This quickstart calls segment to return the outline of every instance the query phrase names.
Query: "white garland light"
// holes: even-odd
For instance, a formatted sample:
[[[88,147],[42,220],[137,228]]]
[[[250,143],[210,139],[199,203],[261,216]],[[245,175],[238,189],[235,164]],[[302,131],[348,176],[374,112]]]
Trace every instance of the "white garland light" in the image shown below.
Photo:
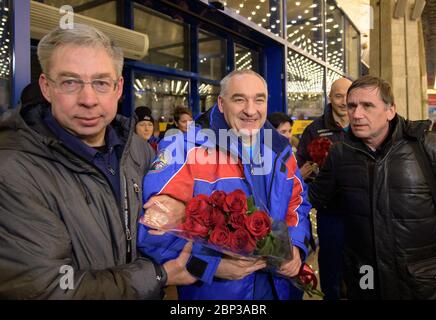
[[[0,0],[0,15],[1,19],[0,36],[0,78],[9,78],[10,74],[11,57],[10,50],[10,33],[7,26],[8,21],[9,17],[9,9],[6,3],[1,3],[4,2]]]

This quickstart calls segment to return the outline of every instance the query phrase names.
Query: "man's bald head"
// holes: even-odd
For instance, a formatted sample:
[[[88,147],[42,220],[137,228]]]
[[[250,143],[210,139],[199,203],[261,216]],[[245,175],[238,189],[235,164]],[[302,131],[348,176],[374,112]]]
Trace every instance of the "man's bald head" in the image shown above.
[[[332,109],[334,117],[338,122],[338,118],[342,118],[347,117],[347,106],[346,102],[347,92],[352,83],[353,82],[346,78],[341,78],[333,82],[329,95],[329,99],[332,106]]]
[[[337,91],[344,91],[342,90],[345,86],[347,93],[348,88],[351,86],[352,82],[352,81],[346,78],[340,78],[333,82],[330,90],[329,97],[333,93]]]

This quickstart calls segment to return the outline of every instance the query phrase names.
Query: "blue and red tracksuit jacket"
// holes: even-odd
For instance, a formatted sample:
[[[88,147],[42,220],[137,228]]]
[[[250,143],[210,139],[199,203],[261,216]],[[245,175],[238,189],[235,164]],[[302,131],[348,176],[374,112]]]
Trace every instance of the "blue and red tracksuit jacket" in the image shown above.
[[[161,141],[158,154],[143,182],[143,198],[146,202],[151,196],[164,194],[185,202],[199,194],[209,195],[216,190],[228,192],[241,188],[248,196],[253,195],[257,206],[266,209],[274,220],[282,220],[287,224],[292,244],[300,248],[303,253],[302,259],[307,256],[311,225],[308,216],[311,206],[307,200],[307,189],[301,177],[289,142],[284,138],[267,121],[261,131],[261,136],[265,133],[265,129],[271,129],[272,143],[262,145],[261,155],[270,154],[269,163],[266,167],[272,168],[265,174],[262,184],[266,191],[260,194],[256,185],[259,180],[253,177],[253,165],[242,160],[242,149],[239,142],[235,144],[227,142],[223,145],[205,137],[199,130],[208,129],[219,138],[219,129],[229,129],[223,115],[216,105],[196,120],[195,129],[190,130],[187,134],[172,136],[173,142]],[[255,274],[253,273],[240,280],[228,280],[215,278],[214,275],[221,260],[222,254],[198,243],[194,243],[190,260],[201,263],[197,271],[200,271],[199,281],[192,285],[178,287],[179,299],[187,300],[206,299],[238,299],[249,300],[253,299]],[[138,250],[161,264],[177,257],[187,242],[169,233],[162,235],[149,235],[147,227],[141,224],[138,227]],[[273,283],[278,299],[285,300],[291,297],[291,282],[284,278],[273,275]],[[233,161],[226,161],[225,164],[207,160],[215,160],[221,156],[229,160],[233,156]],[[172,147],[171,154],[164,154]]]

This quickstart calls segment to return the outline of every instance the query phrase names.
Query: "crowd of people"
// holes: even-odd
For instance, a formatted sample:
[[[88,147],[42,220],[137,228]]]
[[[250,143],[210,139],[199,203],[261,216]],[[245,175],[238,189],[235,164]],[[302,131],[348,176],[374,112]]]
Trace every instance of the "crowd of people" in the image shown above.
[[[311,251],[312,235],[309,213],[312,207],[317,209],[321,287],[326,299],[436,299],[436,133],[430,131],[430,121],[409,121],[397,114],[390,84],[378,77],[366,76],[353,81],[343,78],[334,82],[329,93],[330,102],[323,115],[306,128],[299,141],[292,134],[292,120],[284,113],[267,114],[268,87],[263,77],[251,70],[232,71],[222,79],[216,104],[194,120],[189,108],[176,108],[173,127],[164,135],[157,134],[156,122],[149,107],[139,105],[130,120],[116,113],[123,86],[123,54],[104,33],[88,25],[76,24],[73,29],[55,29],[39,41],[37,53],[42,70],[39,80],[40,97],[23,99],[20,106],[1,115],[0,122],[0,298],[15,299],[162,299],[167,285],[178,286],[179,299],[300,300],[304,294],[289,280],[298,274]],[[172,214],[167,219],[183,222],[187,204],[193,197],[241,190],[276,221],[282,221],[291,240],[290,255],[275,270],[267,269],[266,260],[229,254],[139,223],[140,216],[150,214],[156,203]],[[328,149],[320,148],[322,162],[308,149],[327,140]],[[204,139],[211,136],[219,137],[225,130],[227,139]]]

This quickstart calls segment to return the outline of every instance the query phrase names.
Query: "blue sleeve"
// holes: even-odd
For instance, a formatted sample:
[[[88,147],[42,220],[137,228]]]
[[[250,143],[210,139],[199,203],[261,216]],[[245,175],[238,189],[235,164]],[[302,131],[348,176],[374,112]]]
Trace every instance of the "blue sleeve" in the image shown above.
[[[159,194],[165,194],[186,203],[192,198],[193,194],[194,180],[187,161],[188,155],[186,151],[186,146],[182,135],[178,135],[169,137],[172,141],[161,140],[159,148],[159,152],[143,182],[143,199],[145,204],[152,196]],[[146,226],[139,224],[138,229],[138,238],[137,243],[138,249],[141,253],[150,257],[160,264],[178,257],[187,241],[172,234],[168,233],[161,235],[150,235]],[[201,245],[194,243],[192,251],[191,258],[195,257],[205,262],[206,266],[202,275],[199,279],[204,282],[211,283],[217,268],[221,260],[221,255],[217,252]]]

